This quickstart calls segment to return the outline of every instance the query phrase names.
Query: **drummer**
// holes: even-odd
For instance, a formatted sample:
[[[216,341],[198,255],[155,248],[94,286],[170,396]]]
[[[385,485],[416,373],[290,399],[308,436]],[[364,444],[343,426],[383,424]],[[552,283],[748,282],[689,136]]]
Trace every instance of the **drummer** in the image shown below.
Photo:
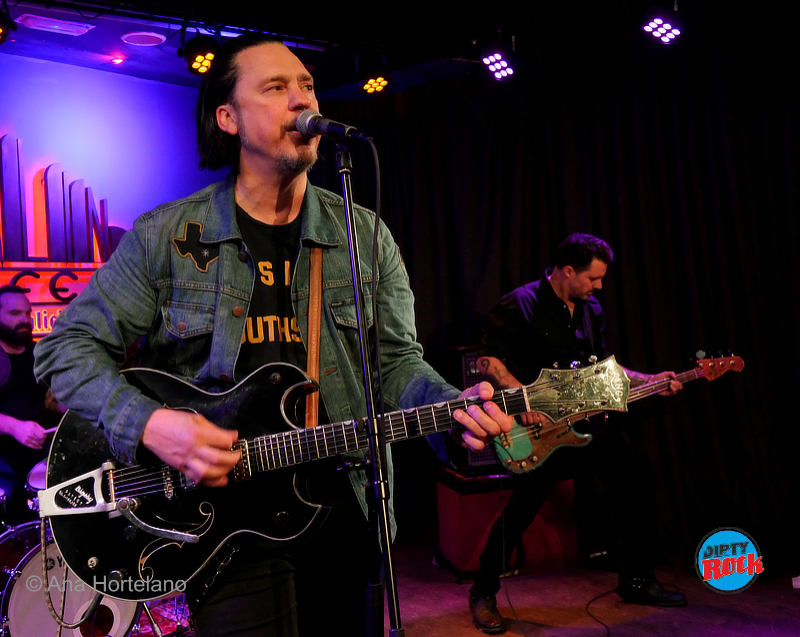
[[[24,289],[13,285],[0,286],[0,411],[0,488],[6,493],[6,511],[0,518],[7,525],[15,525],[36,517],[27,506],[28,495],[25,488],[27,476],[31,469],[46,458],[46,430],[56,426],[60,419],[62,408],[48,393],[47,388],[37,384],[33,374],[33,350],[31,306]]]

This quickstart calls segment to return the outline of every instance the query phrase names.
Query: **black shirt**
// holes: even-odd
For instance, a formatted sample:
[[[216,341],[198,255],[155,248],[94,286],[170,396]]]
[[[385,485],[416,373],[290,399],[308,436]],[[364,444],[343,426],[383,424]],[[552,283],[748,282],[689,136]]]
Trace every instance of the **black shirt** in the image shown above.
[[[0,388],[0,413],[25,421],[35,421],[46,429],[56,426],[60,419],[59,415],[45,408],[46,387],[37,383],[33,373],[33,350],[31,346],[21,353],[8,355],[11,365],[11,370],[7,381]],[[11,435],[0,435],[0,455],[10,464],[15,467],[30,467],[46,455],[46,450],[35,450],[22,445]]]
[[[490,314],[491,323],[485,331],[481,355],[492,356],[503,361],[511,373],[524,385],[536,381],[542,368],[567,368],[576,361],[583,365],[589,364],[589,356],[596,355],[599,362],[608,356],[604,334],[605,321],[603,311],[598,301],[591,296],[587,301],[576,300],[572,315],[565,302],[557,296],[548,279],[552,269],[548,269],[542,279],[516,289],[504,296]]]
[[[291,297],[291,281],[300,240],[301,225],[299,216],[291,223],[284,225],[269,225],[255,220],[237,205],[237,222],[248,249],[253,258],[256,269],[253,293],[236,369],[237,378],[241,378],[269,362],[281,361],[293,364],[302,369],[306,368],[307,355],[294,314]]]
[[[300,243],[301,229],[301,215],[286,225],[269,225],[256,220],[237,204],[237,220],[244,242],[254,261],[256,272],[252,297],[236,368],[236,375],[239,380],[267,363],[278,362],[290,363],[303,370],[307,370],[307,353],[294,313],[291,294],[291,283]],[[299,401],[288,415],[294,424],[302,427],[305,419],[304,402]],[[330,422],[320,394],[318,423]]]

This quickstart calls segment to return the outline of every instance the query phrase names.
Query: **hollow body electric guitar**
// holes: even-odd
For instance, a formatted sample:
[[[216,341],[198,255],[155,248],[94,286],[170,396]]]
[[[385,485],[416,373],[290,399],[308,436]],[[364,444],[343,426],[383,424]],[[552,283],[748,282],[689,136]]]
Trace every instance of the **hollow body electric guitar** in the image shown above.
[[[295,366],[278,363],[264,366],[224,393],[209,393],[170,375],[146,369],[134,369],[123,372],[129,382],[168,408],[194,410],[225,429],[236,429],[241,437],[232,448],[243,453],[226,488],[199,488],[177,470],[164,464],[124,466],[114,462],[104,433],[74,414],[66,413],[56,433],[48,460],[46,489],[39,491],[40,516],[49,518],[52,535],[67,565],[81,580],[99,592],[122,600],[141,601],[165,596],[196,575],[228,538],[237,533],[251,532],[276,541],[292,541],[314,525],[324,507],[306,500],[300,492],[296,472],[303,463],[368,448],[364,419],[298,430],[286,417],[314,384]],[[494,401],[509,415],[537,410],[555,419],[606,410],[626,411],[630,381],[613,357],[581,370],[545,370],[533,385],[495,393]],[[437,433],[457,426],[452,412],[482,402],[476,397],[384,414],[382,421],[385,440],[390,442]]]
[[[548,414],[544,414],[553,422],[527,427],[516,418],[511,431],[496,437],[493,441],[494,451],[502,465],[515,473],[527,473],[539,467],[554,451],[563,446],[576,447],[588,444],[592,438],[591,434],[578,432],[573,427],[580,420],[584,420],[594,415],[587,410],[578,415],[569,415],[559,418],[553,418]],[[714,380],[728,371],[741,371],[744,367],[744,361],[739,357],[732,356],[723,358],[698,360],[694,369],[678,374],[676,379],[684,384],[699,378]],[[670,378],[643,385],[630,389],[627,404],[666,390],[669,386]]]

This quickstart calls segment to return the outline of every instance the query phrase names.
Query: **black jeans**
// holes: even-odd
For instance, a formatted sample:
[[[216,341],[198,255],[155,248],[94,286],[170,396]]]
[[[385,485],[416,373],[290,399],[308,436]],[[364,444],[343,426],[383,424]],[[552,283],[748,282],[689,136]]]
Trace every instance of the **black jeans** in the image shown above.
[[[190,581],[187,599],[202,594],[200,604],[192,610],[192,621],[198,637],[246,636],[294,637],[321,634],[366,635],[367,608],[366,595],[368,578],[379,568],[377,534],[371,532],[346,474],[333,470],[333,464],[323,460],[312,472],[308,486],[311,500],[331,506],[322,526],[291,542],[273,542],[248,533],[236,536],[230,541],[237,549],[228,565],[224,567],[206,591],[205,584],[216,571],[215,564]]]
[[[634,455],[618,430],[608,430],[595,435],[591,442],[583,447],[558,449],[538,468],[527,474],[509,477],[512,493],[500,516],[492,527],[480,559],[479,569],[470,592],[475,595],[486,596],[496,595],[500,588],[500,579],[515,547],[542,507],[553,484],[562,479],[595,476],[610,487],[621,572],[625,577],[651,577],[653,568],[652,541],[656,523],[653,495],[653,482],[649,473]]]

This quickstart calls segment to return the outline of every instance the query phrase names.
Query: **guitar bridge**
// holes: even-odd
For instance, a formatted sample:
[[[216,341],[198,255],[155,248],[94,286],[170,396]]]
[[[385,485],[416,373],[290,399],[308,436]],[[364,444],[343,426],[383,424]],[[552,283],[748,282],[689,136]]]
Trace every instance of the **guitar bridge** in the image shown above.
[[[107,462],[99,468],[76,477],[44,490],[38,491],[39,509],[40,517],[105,512],[114,512],[117,504],[113,499],[107,500],[102,488],[104,475],[107,471],[111,471],[114,467],[113,463]]]
[[[162,469],[162,477],[164,484],[164,491],[165,497],[169,500],[173,499],[174,493],[174,487],[171,475],[171,470],[169,466],[165,465]]]

